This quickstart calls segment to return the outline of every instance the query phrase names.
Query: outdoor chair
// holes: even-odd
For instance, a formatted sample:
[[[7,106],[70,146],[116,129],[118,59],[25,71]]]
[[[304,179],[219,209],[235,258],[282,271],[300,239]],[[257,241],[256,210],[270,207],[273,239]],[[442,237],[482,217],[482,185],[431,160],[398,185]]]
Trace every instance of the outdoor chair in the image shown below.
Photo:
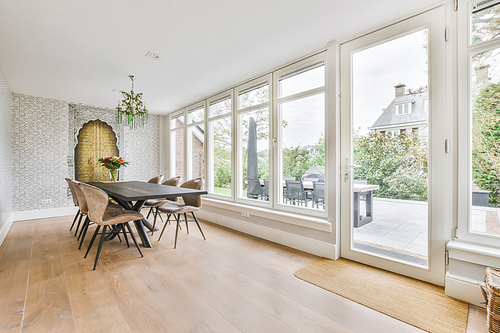
[[[325,206],[324,193],[325,187],[325,183],[323,182],[314,182],[313,184],[312,201],[312,205],[314,209],[316,204],[316,208],[319,208],[320,204],[324,210]]]
[[[250,180],[251,179],[247,180],[247,198],[256,199],[261,199],[263,196],[263,192],[261,184],[259,179],[254,179]]]
[[[147,215],[146,219],[149,218],[150,214],[153,213],[154,219],[152,231],[151,235],[153,235],[155,227],[157,216],[163,221],[161,214],[158,209],[158,207],[168,202],[172,201],[177,202],[179,198],[175,198],[165,199],[148,199],[144,204],[145,207],[151,207]],[[162,185],[172,186],[179,187],[182,181],[182,176],[176,176],[171,178],[170,178],[163,182]]]
[[[206,239],[199,223],[194,213],[202,208],[202,200],[201,195],[190,195],[183,197],[184,204],[173,202],[167,203],[159,207],[160,212],[168,214],[167,222],[173,214],[177,222],[174,245],[174,249],[176,248],[177,238],[181,220],[180,215],[183,214],[187,232],[189,235],[188,222],[196,222],[201,234],[206,241]],[[203,178],[195,178],[184,183],[179,187],[183,188],[187,188],[199,190],[203,188],[204,182]],[[159,242],[168,223],[165,223],[159,238]],[[187,213],[191,213],[194,220],[188,220]]]
[[[294,205],[302,205],[303,202],[306,207],[307,205],[307,201],[309,200],[306,195],[306,193],[304,189],[302,181],[301,181],[290,180],[286,181],[286,202],[284,203],[290,203]]]
[[[264,188],[262,198],[264,200],[269,201],[269,181],[268,179],[264,179]]]
[[[295,179],[295,177],[283,177],[283,179],[285,182],[290,180],[294,181]],[[286,204],[286,187],[284,187],[283,190],[283,200]]]
[[[121,225],[121,231],[122,229],[128,248],[129,244],[125,227],[127,228],[130,235],[142,257],[144,256],[130,227],[129,222],[142,219],[143,217],[141,213],[131,210],[109,208],[108,206],[109,200],[107,193],[100,189],[84,183],[80,183],[79,186],[87,202],[88,210],[88,216],[97,226],[93,236],[88,247],[85,257],[86,258],[101,227],[103,227],[94,264],[93,270],[95,270],[101,251],[103,243],[106,237],[106,232],[108,227],[114,227],[112,232],[119,232],[115,225]]]

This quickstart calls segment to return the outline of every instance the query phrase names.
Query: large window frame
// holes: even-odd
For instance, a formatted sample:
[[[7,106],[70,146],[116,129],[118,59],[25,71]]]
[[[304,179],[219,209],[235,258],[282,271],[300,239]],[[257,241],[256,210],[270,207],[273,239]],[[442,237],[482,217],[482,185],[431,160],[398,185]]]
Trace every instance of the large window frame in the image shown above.
[[[317,217],[326,218],[327,214],[326,207],[328,207],[328,185],[325,186],[325,209],[321,210],[292,206],[281,202],[280,198],[281,194],[280,187],[283,176],[282,172],[283,166],[282,156],[280,148],[283,146],[283,138],[281,134],[281,129],[282,119],[280,109],[280,105],[288,102],[297,101],[305,98],[322,94],[324,95],[324,128],[325,142],[327,135],[326,130],[327,126],[326,117],[326,91],[327,87],[326,82],[326,53],[322,53],[317,55],[303,60],[279,70],[273,73],[273,110],[272,114],[273,132],[273,143],[274,141],[273,149],[274,161],[272,169],[273,169],[274,208],[299,214],[304,214]],[[325,69],[325,83],[322,87],[318,87],[302,91],[281,97],[279,88],[280,80],[290,76],[300,74],[316,67],[322,65]],[[328,184],[328,169],[325,167],[325,184]],[[325,166],[328,159],[326,154],[325,159]],[[325,147],[325,152],[327,155],[327,146]]]
[[[185,124],[186,128],[185,133],[186,140],[185,155],[185,170],[186,180],[193,179],[193,157],[192,138],[190,134],[196,127],[203,126],[203,156],[201,164],[202,168],[201,177],[205,179],[205,174],[204,170],[205,168],[204,164],[206,133],[206,129],[205,124],[206,114],[207,110],[205,101],[202,101],[189,106],[186,108],[185,119]],[[203,119],[189,123],[189,115],[194,112],[199,111],[197,110],[203,109],[204,114]]]
[[[170,145],[170,177],[173,177],[179,175],[183,176],[186,175],[186,114],[185,109],[181,109],[174,112],[169,115],[169,131],[170,139],[169,137]],[[183,133],[182,152],[183,161],[182,162],[182,174],[179,174],[176,165],[176,148],[174,147],[176,142],[172,140],[172,136],[180,131],[184,132]],[[182,126],[176,127],[172,127],[172,120],[179,117],[183,117],[184,121]]]
[[[500,48],[500,38],[493,39],[472,44],[471,41],[470,28],[473,5],[480,1],[474,1],[460,0],[459,4],[458,25],[458,57],[457,61],[458,65],[458,132],[462,134],[458,136],[458,205],[457,213],[458,227],[455,234],[455,238],[459,240],[484,245],[496,247],[500,247],[500,236],[484,233],[475,232],[471,231],[472,213],[472,106],[473,103],[471,78],[472,68],[471,56],[478,53],[496,48]],[[468,135],[461,135],[465,133]]]

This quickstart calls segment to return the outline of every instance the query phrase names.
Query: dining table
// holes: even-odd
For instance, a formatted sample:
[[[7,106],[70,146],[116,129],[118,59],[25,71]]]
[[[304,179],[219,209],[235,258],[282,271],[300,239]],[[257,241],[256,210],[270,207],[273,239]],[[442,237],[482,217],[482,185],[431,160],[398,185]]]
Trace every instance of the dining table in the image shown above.
[[[145,202],[149,199],[173,199],[177,197],[182,197],[194,195],[207,195],[207,191],[151,183],[139,181],[102,181],[100,182],[89,182],[87,183],[103,190],[117,203],[125,209],[140,212]],[[133,221],[143,246],[149,248],[153,246],[145,228],[153,231],[153,224],[144,217],[140,220]]]

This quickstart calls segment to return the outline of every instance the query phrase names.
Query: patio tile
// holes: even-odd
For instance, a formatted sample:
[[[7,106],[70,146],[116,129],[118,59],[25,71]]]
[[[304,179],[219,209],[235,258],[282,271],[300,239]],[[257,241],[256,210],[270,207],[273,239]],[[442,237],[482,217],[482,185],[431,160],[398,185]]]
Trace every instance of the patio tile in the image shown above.
[[[373,242],[373,244],[375,244],[402,250],[403,249],[407,246],[408,243],[403,241],[394,240],[385,238],[386,237],[382,237]]]
[[[375,235],[358,233],[355,230],[354,236],[354,240],[358,241],[373,242],[379,238],[381,237]]]
[[[408,244],[404,249],[405,251],[413,253],[427,257],[427,246],[412,244]]]

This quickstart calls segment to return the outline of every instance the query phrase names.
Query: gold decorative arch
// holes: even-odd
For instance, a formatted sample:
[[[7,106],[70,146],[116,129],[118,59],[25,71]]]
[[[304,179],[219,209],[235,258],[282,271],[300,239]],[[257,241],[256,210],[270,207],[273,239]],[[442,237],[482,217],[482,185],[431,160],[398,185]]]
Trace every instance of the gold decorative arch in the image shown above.
[[[111,126],[99,120],[95,120],[87,123],[81,129],[77,137],[77,144],[75,148],[75,179],[82,182],[98,181],[109,180],[109,171],[98,163],[98,158],[105,156],[119,156],[119,151],[117,145],[117,137]]]

